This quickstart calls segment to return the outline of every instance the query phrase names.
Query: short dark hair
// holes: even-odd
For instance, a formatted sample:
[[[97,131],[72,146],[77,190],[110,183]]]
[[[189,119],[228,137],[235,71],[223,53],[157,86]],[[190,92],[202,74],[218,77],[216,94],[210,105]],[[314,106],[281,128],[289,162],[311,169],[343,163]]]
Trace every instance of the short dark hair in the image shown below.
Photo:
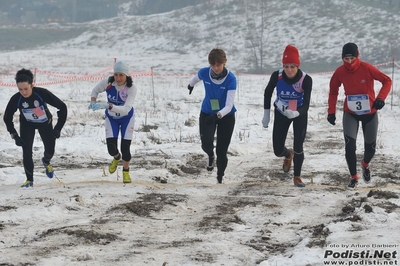
[[[218,63],[221,64],[226,64],[227,60],[227,59],[225,51],[219,48],[215,48],[211,50],[208,56],[208,60],[210,65],[214,65]]]
[[[32,85],[33,83],[33,79],[34,75],[33,74],[30,70],[26,69],[22,68],[24,69],[18,70],[15,77],[16,83],[27,82]]]

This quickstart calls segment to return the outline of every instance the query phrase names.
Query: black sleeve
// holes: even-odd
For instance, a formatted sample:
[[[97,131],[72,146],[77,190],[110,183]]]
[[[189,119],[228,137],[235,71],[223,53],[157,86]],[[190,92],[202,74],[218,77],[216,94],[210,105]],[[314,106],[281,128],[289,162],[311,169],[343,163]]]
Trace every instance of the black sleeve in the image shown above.
[[[17,103],[18,105],[18,100],[20,96],[20,95],[19,91],[18,93],[14,94],[10,99],[5,110],[3,119],[6,126],[8,132],[11,134],[17,133],[17,132],[14,126],[13,119],[14,115],[18,108]]]
[[[276,71],[271,74],[270,79],[265,89],[264,94],[264,109],[271,109],[271,101],[272,95],[277,84],[279,71]]]
[[[67,116],[67,108],[66,104],[51,92],[49,90],[42,88],[37,88],[39,93],[43,98],[46,103],[58,109],[57,113],[57,117],[58,117],[57,123],[54,127],[54,129],[61,131],[61,130],[66,122]]]
[[[303,91],[304,89],[303,104],[298,109],[300,115],[302,115],[308,112],[309,107],[310,103],[312,87],[312,82],[313,84],[312,78],[308,75],[307,74],[304,78],[302,85]]]

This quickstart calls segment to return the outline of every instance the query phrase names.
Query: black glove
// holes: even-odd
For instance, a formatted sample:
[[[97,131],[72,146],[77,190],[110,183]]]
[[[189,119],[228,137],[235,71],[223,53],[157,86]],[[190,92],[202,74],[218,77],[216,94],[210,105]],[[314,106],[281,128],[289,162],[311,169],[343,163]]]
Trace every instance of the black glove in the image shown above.
[[[212,114],[214,115],[210,115],[205,118],[205,122],[207,125],[211,125],[216,122],[219,118],[218,118],[217,114]]]
[[[26,144],[24,140],[16,133],[12,134],[11,133],[11,137],[15,140],[15,144],[18,146],[22,146],[21,147],[25,145]]]
[[[189,92],[189,96],[191,94],[194,87],[190,86],[190,83],[187,88],[188,88]]]
[[[335,122],[336,118],[335,114],[328,114],[327,119],[330,124],[335,125]]]
[[[59,138],[60,138],[60,131],[56,129],[53,129],[53,132],[52,130],[51,135],[54,139]]]
[[[384,100],[380,99],[382,98],[377,98],[374,102],[372,106],[372,108],[374,108],[378,110],[382,109],[383,108],[385,104]]]

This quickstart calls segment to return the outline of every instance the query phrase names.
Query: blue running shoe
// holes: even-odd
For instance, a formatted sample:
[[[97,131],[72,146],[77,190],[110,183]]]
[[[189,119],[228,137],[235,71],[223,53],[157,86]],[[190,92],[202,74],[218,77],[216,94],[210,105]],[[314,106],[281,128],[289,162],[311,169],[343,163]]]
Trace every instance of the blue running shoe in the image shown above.
[[[24,188],[33,187],[33,181],[30,181],[28,180],[24,182],[23,185],[20,186]]]
[[[47,164],[45,163],[44,158],[42,158],[42,162],[46,170],[46,174],[48,177],[49,178],[53,178],[54,174],[53,168],[52,167],[49,163]]]

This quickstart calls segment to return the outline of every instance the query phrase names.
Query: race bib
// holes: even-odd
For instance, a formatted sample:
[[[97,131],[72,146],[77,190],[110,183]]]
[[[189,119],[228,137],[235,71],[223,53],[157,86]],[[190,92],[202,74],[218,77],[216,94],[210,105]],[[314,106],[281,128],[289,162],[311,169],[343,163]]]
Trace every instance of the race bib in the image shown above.
[[[220,110],[220,107],[218,99],[212,99],[210,100],[211,104],[211,108],[213,111],[218,110]]]
[[[297,100],[289,100],[288,105],[288,109],[292,110],[293,111],[297,111]]]
[[[287,101],[283,101],[280,99],[276,101],[275,103],[276,107],[281,111],[282,114],[287,108],[288,110],[288,107],[289,105]]]
[[[28,122],[39,123],[47,122],[48,118],[45,111],[43,106],[41,106],[34,108],[22,109],[22,112],[24,116]]]
[[[370,105],[369,96],[365,94],[361,94],[359,95],[351,95],[347,96],[347,104],[348,108],[356,114],[359,115],[370,113]]]

